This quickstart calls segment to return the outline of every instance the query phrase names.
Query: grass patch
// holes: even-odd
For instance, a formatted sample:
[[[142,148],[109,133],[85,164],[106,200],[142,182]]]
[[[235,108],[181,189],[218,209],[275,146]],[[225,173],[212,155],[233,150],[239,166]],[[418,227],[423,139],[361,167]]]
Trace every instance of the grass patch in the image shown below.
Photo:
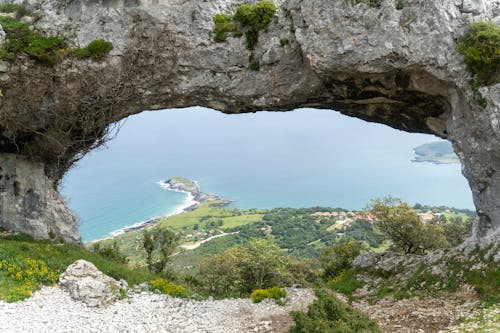
[[[470,270],[465,273],[465,278],[466,282],[471,284],[475,286],[476,290],[483,301],[488,305],[500,304],[500,266],[495,265],[483,271],[475,270]]]
[[[127,266],[102,257],[79,246],[72,244],[55,244],[48,241],[35,241],[27,236],[18,235],[4,238],[0,240],[0,299],[14,301],[29,297],[33,291],[38,289],[43,285],[51,285],[57,281],[61,272],[78,259],[83,259],[91,262],[104,273],[116,279],[124,279],[131,285],[151,280],[157,276],[144,271],[132,269]]]
[[[309,307],[307,313],[296,311],[290,312],[295,322],[295,326],[288,332],[293,333],[376,333],[381,332],[377,324],[364,314],[335,298],[331,293],[324,289],[316,290],[317,300],[312,303]]]
[[[331,289],[339,292],[351,298],[354,292],[358,289],[364,286],[363,282],[356,279],[356,273],[357,273],[355,269],[349,269],[340,272],[337,276],[331,279],[327,282],[327,286]]]

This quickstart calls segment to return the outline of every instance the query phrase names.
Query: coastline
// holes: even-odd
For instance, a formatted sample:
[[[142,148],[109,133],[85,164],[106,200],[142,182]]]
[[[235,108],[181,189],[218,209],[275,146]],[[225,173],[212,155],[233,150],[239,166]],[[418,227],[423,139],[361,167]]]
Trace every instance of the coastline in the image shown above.
[[[139,231],[147,227],[155,224],[161,220],[172,216],[192,211],[205,202],[218,200],[222,200],[221,207],[228,205],[233,201],[225,200],[216,195],[207,194],[201,191],[197,181],[181,178],[174,177],[167,180],[157,182],[163,189],[180,193],[183,193],[187,195],[183,203],[176,207],[175,211],[167,215],[154,217],[144,221],[140,221],[131,225],[128,225],[109,233],[109,236],[89,241],[86,243],[91,243],[104,240],[111,239],[116,236],[136,231]]]

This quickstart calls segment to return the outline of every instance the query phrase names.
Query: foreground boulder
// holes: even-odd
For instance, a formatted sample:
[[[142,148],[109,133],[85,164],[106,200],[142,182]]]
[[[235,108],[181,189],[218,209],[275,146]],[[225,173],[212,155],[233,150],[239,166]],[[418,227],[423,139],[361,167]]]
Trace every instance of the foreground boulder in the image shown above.
[[[79,260],[69,266],[61,276],[59,281],[62,287],[68,290],[71,296],[74,300],[83,302],[90,307],[97,307],[106,305],[111,303],[118,299],[122,287],[122,283],[104,274],[100,271],[90,262],[83,260]]]

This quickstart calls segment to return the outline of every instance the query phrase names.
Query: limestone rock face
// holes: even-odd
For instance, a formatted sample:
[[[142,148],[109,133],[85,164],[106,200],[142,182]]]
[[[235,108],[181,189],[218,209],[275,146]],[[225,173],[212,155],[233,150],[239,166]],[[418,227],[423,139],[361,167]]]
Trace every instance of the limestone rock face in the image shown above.
[[[0,154],[0,226],[6,229],[30,234],[36,239],[49,239],[64,240],[77,243],[81,242],[75,219],[71,212],[67,207],[63,199],[54,187],[54,183],[45,174],[43,164],[28,161],[21,156],[17,156],[13,154]]]
[[[84,46],[92,40],[100,38],[113,42],[114,49],[104,62],[97,62],[69,58],[53,67],[41,66],[26,58],[20,58],[0,74],[0,153],[13,153],[41,163],[47,177],[55,184],[75,160],[100,143],[108,125],[129,115],[147,110],[200,105],[231,113],[265,110],[285,111],[300,107],[328,108],[369,121],[379,122],[410,132],[431,133],[450,140],[463,165],[463,174],[468,178],[479,217],[472,243],[487,243],[500,238],[500,90],[499,82],[473,90],[470,84],[472,78],[456,48],[456,41],[467,29],[472,22],[489,20],[500,22],[500,0],[407,0],[402,9],[397,9],[394,0],[383,0],[377,9],[359,1],[333,0],[277,0],[277,18],[260,35],[254,51],[246,50],[244,38],[230,38],[219,44],[211,36],[214,15],[221,13],[233,13],[242,0],[168,0],[64,1],[26,0],[27,4],[37,17],[36,27],[51,35],[64,35],[73,47]],[[489,103],[483,108],[477,104],[478,93]],[[251,61],[259,63],[259,71],[249,69]]]
[[[121,283],[99,271],[92,263],[84,260],[79,260],[69,266],[66,270],[60,277],[60,285],[67,289],[73,299],[84,303],[90,307],[97,307],[106,305],[111,303],[117,299],[121,287]]]

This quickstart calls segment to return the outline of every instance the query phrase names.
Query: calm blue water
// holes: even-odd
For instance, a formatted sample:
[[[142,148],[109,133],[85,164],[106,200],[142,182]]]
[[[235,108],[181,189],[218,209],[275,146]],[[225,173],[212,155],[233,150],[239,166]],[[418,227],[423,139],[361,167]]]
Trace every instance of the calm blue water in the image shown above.
[[[303,207],[319,205],[357,209],[364,208],[371,198],[392,195],[413,203],[473,208],[471,194],[465,178],[460,174],[460,165],[435,165],[428,163],[412,163],[413,148],[424,143],[436,141],[436,137],[420,134],[410,134],[387,127],[344,116],[332,111],[304,109],[286,113],[263,112],[254,114],[228,115],[202,108],[191,108],[141,113],[126,120],[118,136],[108,144],[108,148],[92,152],[67,174],[61,187],[62,193],[81,222],[80,230],[85,241],[102,237],[124,226],[173,212],[185,199],[184,195],[162,189],[156,182],[175,176],[197,179],[205,191],[214,193],[235,201],[235,206],[242,208]]]

